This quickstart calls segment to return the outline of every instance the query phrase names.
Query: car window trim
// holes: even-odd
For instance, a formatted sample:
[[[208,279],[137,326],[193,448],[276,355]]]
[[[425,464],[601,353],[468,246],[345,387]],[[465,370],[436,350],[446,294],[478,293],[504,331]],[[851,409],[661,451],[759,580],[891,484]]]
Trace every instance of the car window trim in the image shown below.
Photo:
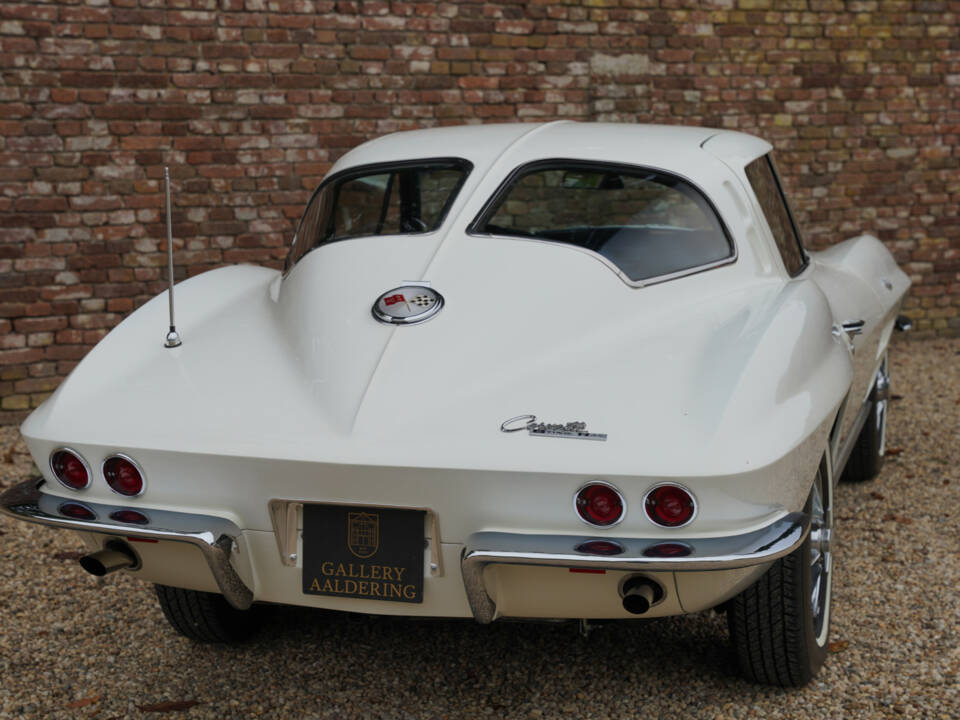
[[[588,254],[613,270],[624,283],[633,288],[640,288],[665,282],[735,263],[739,256],[738,247],[721,214],[707,193],[693,180],[681,174],[655,167],[622,162],[598,161],[570,158],[550,158],[528,162],[514,168],[500,184],[467,227],[465,232],[476,237],[500,237],[530,242],[536,242],[573,249]],[[588,248],[570,243],[565,243],[545,238],[486,232],[480,229],[492,216],[495,209],[520,175],[545,169],[579,169],[599,171],[625,171],[631,173],[652,172],[682,181],[697,192],[713,213],[730,248],[730,254],[725,258],[678,271],[640,280],[633,280],[617,265],[601,254]]]
[[[438,166],[451,166],[462,171],[462,175],[457,185],[451,192],[440,212],[436,228],[429,232],[401,233],[416,235],[428,235],[441,229],[452,206],[474,168],[473,163],[464,158],[449,156],[441,156],[429,158],[389,161],[352,166],[336,172],[325,177],[310,196],[298,221],[296,230],[289,244],[283,267],[282,276],[286,276],[301,259],[318,247],[336,242],[341,242],[362,237],[376,237],[376,235],[355,236],[327,242],[309,249],[300,256],[295,263],[289,265],[289,259],[307,213],[317,195],[332,183],[384,172],[401,171],[405,169]],[[334,201],[338,200],[339,186]]]

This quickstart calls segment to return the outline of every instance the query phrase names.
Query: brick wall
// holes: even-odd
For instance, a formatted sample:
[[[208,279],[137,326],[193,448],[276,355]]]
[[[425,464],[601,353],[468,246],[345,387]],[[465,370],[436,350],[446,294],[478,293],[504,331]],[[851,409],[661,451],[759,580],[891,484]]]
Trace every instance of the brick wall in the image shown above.
[[[176,190],[175,229],[179,276],[191,275],[228,262],[279,263],[307,195],[338,155],[367,138],[395,130],[447,123],[556,119],[688,123],[747,130],[772,140],[809,245],[821,248],[863,229],[881,236],[916,283],[906,306],[921,334],[960,333],[960,3],[725,0],[708,5],[680,0],[588,0],[560,3],[494,3],[326,2],[322,0],[109,0],[46,2],[2,1],[0,18],[0,422],[16,421],[46,396],[94,343],[130,311],[163,288],[162,165],[172,164]]]

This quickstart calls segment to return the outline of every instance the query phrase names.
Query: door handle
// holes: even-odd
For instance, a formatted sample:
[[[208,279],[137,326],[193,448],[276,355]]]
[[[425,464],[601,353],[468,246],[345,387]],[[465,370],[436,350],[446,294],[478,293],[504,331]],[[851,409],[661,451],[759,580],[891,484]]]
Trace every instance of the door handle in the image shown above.
[[[862,334],[865,325],[865,321],[861,319],[862,320],[855,320],[843,322],[841,326],[842,330],[851,336]]]

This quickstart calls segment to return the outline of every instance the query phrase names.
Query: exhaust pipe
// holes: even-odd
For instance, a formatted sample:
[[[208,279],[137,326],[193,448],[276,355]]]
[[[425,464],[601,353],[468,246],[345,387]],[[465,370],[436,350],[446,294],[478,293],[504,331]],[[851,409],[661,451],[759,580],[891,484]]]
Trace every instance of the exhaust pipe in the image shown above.
[[[625,581],[621,589],[623,607],[629,613],[639,615],[645,614],[651,606],[663,598],[664,592],[660,585],[645,577],[635,576]]]
[[[111,541],[103,550],[81,557],[78,562],[87,572],[95,576],[101,577],[119,570],[136,568],[139,564],[138,559],[132,550],[123,542]]]

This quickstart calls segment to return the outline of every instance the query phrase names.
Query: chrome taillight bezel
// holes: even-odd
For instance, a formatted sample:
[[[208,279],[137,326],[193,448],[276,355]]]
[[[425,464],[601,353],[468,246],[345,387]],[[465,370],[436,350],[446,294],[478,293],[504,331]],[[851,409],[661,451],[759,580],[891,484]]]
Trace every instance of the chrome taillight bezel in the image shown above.
[[[626,516],[628,508],[626,499],[623,493],[615,486],[608,482],[600,480],[592,480],[578,487],[573,496],[573,507],[576,517],[585,524],[593,528],[602,529],[606,529],[614,527],[622,522]],[[582,515],[578,503],[578,499],[581,493],[592,486],[604,486],[614,492],[618,497],[621,507],[621,511],[619,517],[613,522],[606,524],[600,524],[593,522]]]
[[[100,468],[100,474],[106,484],[112,492],[122,497],[129,498],[141,497],[145,492],[147,488],[147,477],[141,465],[133,457],[121,452],[113,452],[106,456],[101,463]],[[111,460],[115,458],[130,462],[139,474],[141,481],[141,487],[140,491],[134,494],[123,493],[115,488],[107,479],[105,469],[107,463]]]
[[[658,527],[671,530],[689,526],[697,517],[699,509],[699,505],[695,495],[690,489],[679,483],[673,482],[661,482],[652,486],[645,492],[641,501],[645,517],[652,523]],[[682,491],[690,498],[693,508],[690,516],[685,522],[678,524],[665,524],[657,521],[652,515],[647,506],[648,499],[658,488],[671,487]]]
[[[93,481],[93,477],[92,468],[83,455],[73,448],[66,446],[60,446],[50,452],[48,458],[48,465],[53,476],[62,486],[72,491],[78,492],[88,489],[91,485]],[[66,483],[65,481],[61,479],[54,466],[54,456],[62,452],[69,453],[79,460],[84,467],[87,477],[87,481],[85,485],[81,487],[75,487]]]

